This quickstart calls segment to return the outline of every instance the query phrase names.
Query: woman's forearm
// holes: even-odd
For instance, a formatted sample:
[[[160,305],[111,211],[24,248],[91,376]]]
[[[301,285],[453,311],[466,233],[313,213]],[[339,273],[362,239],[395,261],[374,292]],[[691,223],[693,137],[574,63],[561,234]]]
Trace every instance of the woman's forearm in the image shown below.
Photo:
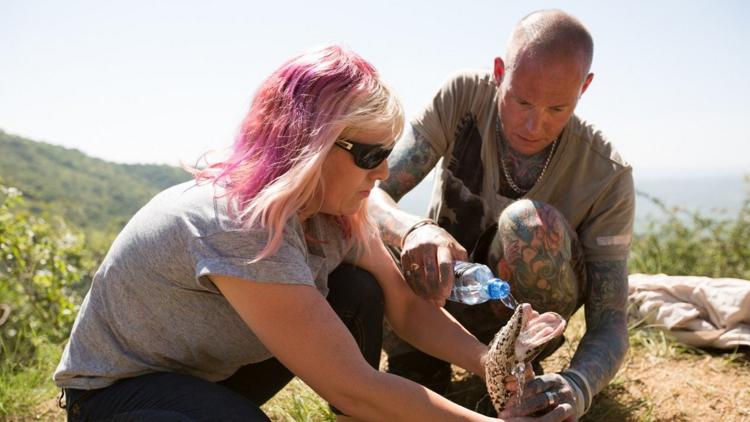
[[[213,275],[211,279],[237,312],[273,355],[291,371],[303,380],[321,396],[349,415],[365,420],[488,420],[482,416],[461,407],[415,383],[395,375],[380,373],[367,363],[350,333],[319,292],[311,286],[250,282],[229,276]]]
[[[353,379],[347,384],[348,388],[342,391],[338,399],[331,400],[334,405],[352,417],[362,420],[383,421],[406,421],[421,420],[440,421],[444,420],[489,421],[494,419],[481,415],[456,404],[434,392],[409,380],[390,374],[377,372],[373,370],[366,380]]]

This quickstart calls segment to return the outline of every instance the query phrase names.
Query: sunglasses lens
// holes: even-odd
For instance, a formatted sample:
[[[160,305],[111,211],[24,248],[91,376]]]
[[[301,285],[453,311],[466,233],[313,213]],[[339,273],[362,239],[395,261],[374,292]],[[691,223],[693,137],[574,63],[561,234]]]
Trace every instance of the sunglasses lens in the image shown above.
[[[380,147],[376,147],[357,157],[356,158],[355,163],[360,167],[366,169],[373,169],[379,165],[390,155],[391,149],[384,148]]]

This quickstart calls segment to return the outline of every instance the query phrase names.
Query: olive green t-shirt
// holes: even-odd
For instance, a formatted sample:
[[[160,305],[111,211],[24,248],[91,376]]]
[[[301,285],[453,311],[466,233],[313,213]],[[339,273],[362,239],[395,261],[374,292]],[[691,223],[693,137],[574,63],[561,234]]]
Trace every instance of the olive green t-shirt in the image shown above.
[[[497,113],[497,87],[491,74],[485,71],[463,71],[450,78],[439,90],[431,102],[411,121],[412,125],[443,158],[437,167],[429,214],[470,252],[481,233],[496,221],[500,212],[514,200],[500,194],[502,171],[500,164],[500,150],[496,136],[495,125]],[[627,258],[631,241],[634,213],[634,191],[632,170],[602,133],[574,115],[564,129],[557,148],[543,176],[522,198],[546,202],[560,211],[577,234],[582,245],[586,261],[619,260]]]

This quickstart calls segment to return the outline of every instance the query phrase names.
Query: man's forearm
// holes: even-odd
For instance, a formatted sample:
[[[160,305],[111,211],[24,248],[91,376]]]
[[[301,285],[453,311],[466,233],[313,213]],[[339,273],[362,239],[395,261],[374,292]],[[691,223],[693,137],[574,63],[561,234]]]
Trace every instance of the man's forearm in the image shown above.
[[[588,295],[585,305],[587,330],[578,347],[570,366],[579,371],[585,376],[594,395],[604,389],[615,376],[623,361],[629,346],[626,311],[627,299],[627,270],[625,261],[603,261],[587,263],[588,287]]]
[[[595,395],[606,387],[614,377],[622,364],[628,348],[627,325],[619,323],[612,323],[600,327],[595,330],[588,330],[579,345],[570,366],[579,371],[585,376],[592,390],[590,394]]]
[[[368,212],[372,218],[376,223],[382,239],[385,244],[394,247],[401,247],[401,242],[405,233],[417,222],[422,219],[421,217],[413,215],[398,208],[396,202],[382,189],[377,187],[371,191],[368,207]]]

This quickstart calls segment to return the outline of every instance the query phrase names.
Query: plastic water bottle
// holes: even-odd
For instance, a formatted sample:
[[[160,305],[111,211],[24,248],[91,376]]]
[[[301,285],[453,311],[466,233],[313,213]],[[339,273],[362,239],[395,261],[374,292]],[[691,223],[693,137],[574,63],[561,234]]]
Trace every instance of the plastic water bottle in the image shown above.
[[[505,281],[495,277],[489,267],[485,265],[460,261],[456,261],[454,266],[455,280],[454,285],[449,300],[471,305],[482,303],[491,300],[500,300],[509,308],[514,309],[518,305],[510,292],[510,285]]]

